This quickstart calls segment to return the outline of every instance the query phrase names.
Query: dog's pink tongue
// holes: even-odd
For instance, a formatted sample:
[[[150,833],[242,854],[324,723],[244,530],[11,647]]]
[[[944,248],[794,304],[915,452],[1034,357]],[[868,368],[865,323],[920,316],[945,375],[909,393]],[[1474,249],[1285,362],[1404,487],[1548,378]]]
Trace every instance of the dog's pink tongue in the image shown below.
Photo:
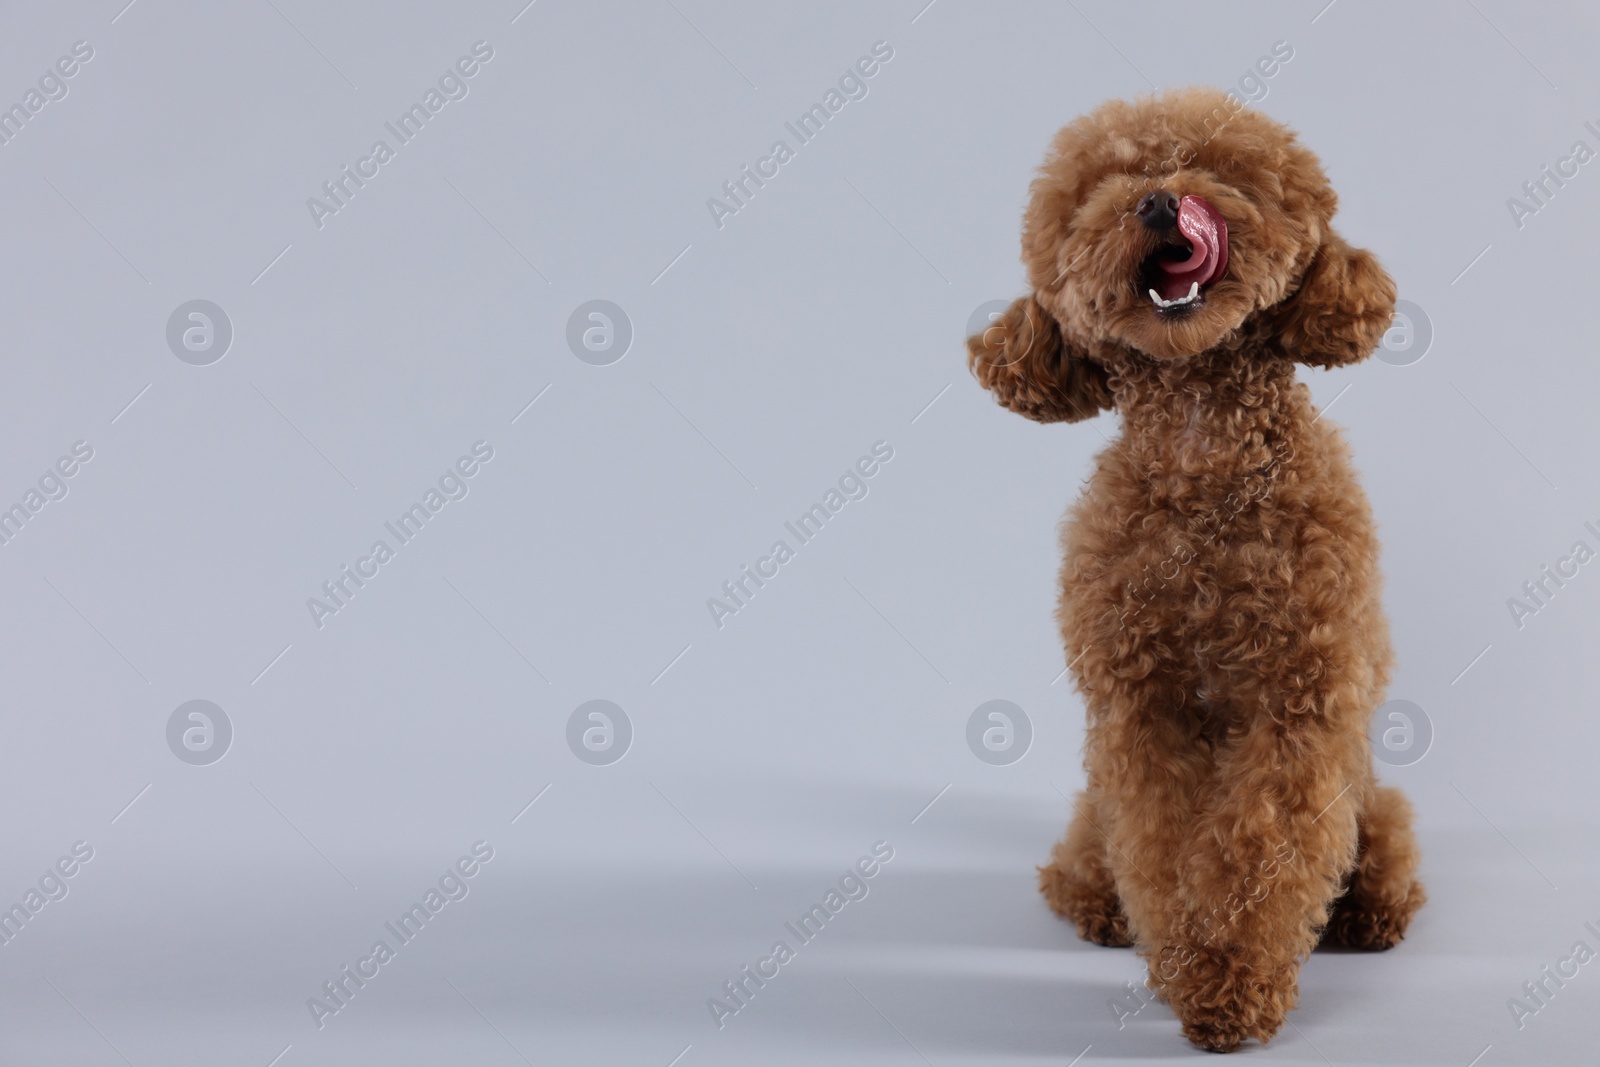
[[[1177,221],[1179,231],[1191,242],[1192,252],[1188,260],[1160,262],[1159,267],[1169,275],[1157,285],[1162,298],[1169,300],[1185,297],[1194,283],[1204,286],[1221,277],[1227,265],[1228,249],[1226,222],[1210,204],[1200,197],[1191,195],[1181,198]]]

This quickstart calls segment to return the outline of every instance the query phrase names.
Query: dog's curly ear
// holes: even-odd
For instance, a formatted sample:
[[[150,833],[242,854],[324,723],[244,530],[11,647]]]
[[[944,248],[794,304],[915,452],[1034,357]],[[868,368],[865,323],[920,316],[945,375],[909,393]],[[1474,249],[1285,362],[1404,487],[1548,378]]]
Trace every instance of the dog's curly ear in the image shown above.
[[[985,331],[968,338],[969,367],[983,387],[993,392],[1000,405],[1039,422],[1079,421],[1111,407],[1113,402],[1105,369],[1064,340],[1056,318],[1030,294],[1014,301]]]
[[[1357,362],[1373,353],[1392,324],[1396,294],[1395,284],[1370,251],[1354,248],[1330,229],[1308,266],[1298,289],[1283,302],[1275,327],[1276,341],[1287,357],[1311,366],[1329,368]]]

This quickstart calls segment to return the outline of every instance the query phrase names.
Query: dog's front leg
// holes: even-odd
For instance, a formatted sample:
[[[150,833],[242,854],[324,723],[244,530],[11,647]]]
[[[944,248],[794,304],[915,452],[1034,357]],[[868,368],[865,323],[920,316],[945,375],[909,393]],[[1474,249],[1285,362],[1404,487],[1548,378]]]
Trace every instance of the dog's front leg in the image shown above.
[[[1355,687],[1337,679],[1329,691],[1288,705],[1316,710],[1259,715],[1219,753],[1215,773],[1203,795],[1193,830],[1177,859],[1178,900],[1163,943],[1148,955],[1152,984],[1177,1014],[1191,1043],[1212,1051],[1231,1051],[1247,1038],[1270,1040],[1295,1004],[1299,963],[1312,949],[1355,856],[1357,804],[1369,787],[1370,765],[1363,735],[1350,728],[1347,713],[1326,714],[1329,707],[1359,700]]]

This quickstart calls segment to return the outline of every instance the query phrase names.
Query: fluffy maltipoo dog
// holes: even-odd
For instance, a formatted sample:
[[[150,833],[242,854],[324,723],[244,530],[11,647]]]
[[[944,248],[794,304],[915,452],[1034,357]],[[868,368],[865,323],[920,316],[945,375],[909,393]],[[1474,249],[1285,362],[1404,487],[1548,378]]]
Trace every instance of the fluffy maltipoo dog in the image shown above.
[[[1039,881],[1050,906],[1099,945],[1135,945],[1148,964],[1149,985],[1176,1013],[1190,1042],[1216,1052],[1273,1036],[1296,1003],[1298,966],[1320,941],[1368,949],[1393,947],[1424,900],[1407,800],[1374,780],[1367,728],[1387,684],[1392,654],[1380,602],[1379,543],[1341,433],[1314,408],[1295,366],[1338,367],[1367,358],[1392,322],[1395,286],[1369,252],[1349,246],[1331,226],[1337,200],[1315,156],[1289,130],[1218,91],[1190,90],[1105,105],[1061,130],[1032,188],[1021,241],[1031,289],[968,345],[970,368],[1003,405],[1038,422],[1077,421],[1114,408],[1123,422],[1064,524],[1058,617],[1068,660],[1087,707],[1086,788]]]

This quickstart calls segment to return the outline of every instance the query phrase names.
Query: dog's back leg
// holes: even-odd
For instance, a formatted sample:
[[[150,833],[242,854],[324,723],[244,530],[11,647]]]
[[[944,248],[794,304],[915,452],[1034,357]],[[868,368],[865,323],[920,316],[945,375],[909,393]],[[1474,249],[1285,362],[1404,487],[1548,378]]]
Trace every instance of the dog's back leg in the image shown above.
[[[1096,805],[1087,792],[1081,792],[1072,803],[1075,811],[1064,838],[1054,846],[1049,863],[1038,869],[1040,889],[1052,910],[1075,924],[1081,938],[1104,946],[1125,947],[1132,944],[1125,915],[1107,859],[1108,840],[1097,824]]]
[[[1395,787],[1375,786],[1359,819],[1359,856],[1346,889],[1335,904],[1321,942],[1371,950],[1385,950],[1401,941],[1412,918],[1426,900],[1422,885],[1416,879],[1419,852],[1411,828],[1412,809],[1403,794]]]

